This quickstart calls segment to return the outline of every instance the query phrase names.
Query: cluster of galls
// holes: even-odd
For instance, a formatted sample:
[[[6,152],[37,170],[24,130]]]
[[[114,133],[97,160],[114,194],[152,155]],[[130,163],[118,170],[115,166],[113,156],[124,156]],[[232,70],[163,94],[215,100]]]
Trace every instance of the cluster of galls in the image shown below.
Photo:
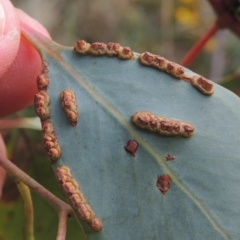
[[[142,64],[153,67],[166,72],[177,78],[182,79],[189,82],[201,92],[206,95],[212,95],[214,91],[214,87],[213,83],[209,80],[198,75],[193,76],[189,76],[185,73],[184,68],[160,56],[152,54],[148,52],[143,53],[139,55],[139,60]]]
[[[35,110],[37,114],[41,120],[43,136],[43,140],[44,146],[46,150],[51,161],[52,162],[54,162],[60,158],[61,154],[61,149],[57,140],[53,125],[52,124],[50,120],[50,107],[49,109],[50,102],[50,98],[46,91],[47,91],[48,85],[49,85],[48,68],[46,63],[43,63],[43,68],[42,72],[37,78],[37,85],[39,92],[35,94],[34,100],[34,104]]]
[[[35,110],[37,114],[41,120],[41,121],[45,121],[45,120],[50,118],[50,108],[49,110],[50,99],[46,91],[39,91],[36,95],[35,93],[34,102]]]
[[[131,118],[132,122],[137,126],[143,129],[145,129],[162,134],[162,135],[171,136],[176,136],[191,137],[194,133],[194,126],[189,123],[165,117],[158,116],[153,114],[149,112],[136,112]]]
[[[55,133],[53,125],[50,120],[45,120],[47,121],[42,122],[43,141],[44,146],[52,163],[53,163],[59,159],[61,155],[62,152],[56,136]]]
[[[62,91],[60,95],[62,108],[63,108],[67,116],[67,117],[72,125],[73,126],[75,127],[77,125],[78,119],[78,114],[77,103],[75,93],[71,90],[67,89],[67,90]]]
[[[98,42],[90,44],[83,40],[78,40],[74,48],[75,51],[83,55],[90,54],[90,55],[101,56],[105,55],[110,57],[115,56],[121,59],[128,60],[134,59],[134,54],[130,48],[128,47],[122,47],[120,44],[116,43],[109,43],[107,44]]]
[[[36,95],[35,93],[34,102],[35,110],[41,121],[45,121],[45,120],[50,118],[50,111],[49,109],[50,99],[47,93],[46,92],[47,89],[49,84],[48,71],[47,64],[45,63],[43,63],[43,68],[42,72],[37,78],[37,86],[39,91]]]
[[[37,86],[39,91],[41,90],[46,91],[48,87],[49,83],[49,79],[48,74],[49,71],[46,63],[44,61],[43,66],[42,72],[37,78]]]
[[[94,212],[89,204],[83,194],[80,190],[78,183],[73,178],[69,168],[65,166],[59,166],[56,170],[55,174],[58,182],[64,194],[67,198],[69,200],[70,204],[74,209],[78,217],[83,221],[87,222],[91,229],[95,231],[101,231],[102,229],[102,223],[100,219],[96,217],[95,213]]]
[[[212,82],[201,76],[197,75],[196,75],[192,77],[191,78],[191,84],[198,89],[198,90],[207,95],[212,95],[214,91],[214,87]]]

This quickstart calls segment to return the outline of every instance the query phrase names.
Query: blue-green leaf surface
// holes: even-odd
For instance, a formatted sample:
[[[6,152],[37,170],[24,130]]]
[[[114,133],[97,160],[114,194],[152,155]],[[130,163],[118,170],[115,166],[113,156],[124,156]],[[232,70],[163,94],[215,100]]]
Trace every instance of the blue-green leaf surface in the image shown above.
[[[142,65],[136,60],[123,60],[107,57],[82,56],[73,52],[72,48],[64,48],[44,42],[37,42],[38,46],[46,57],[49,67],[50,84],[48,90],[51,100],[51,117],[62,151],[61,159],[53,166],[65,165],[69,167],[74,177],[78,182],[84,194],[97,215],[103,221],[103,229],[100,233],[92,232],[86,232],[90,240],[119,240],[188,239],[217,239],[239,239],[240,233],[240,171],[240,102],[238,97],[222,87],[215,85],[215,93],[210,97],[204,96],[188,83],[176,79],[165,73]],[[195,126],[195,134],[190,138],[160,136],[137,128],[131,122],[130,118],[136,111],[149,111],[156,114],[187,121]],[[80,116],[77,127],[72,127],[69,123],[61,106],[59,93],[65,89],[70,89],[74,91],[77,98]],[[169,173],[172,179],[172,185],[165,196],[156,187],[157,176]],[[140,145],[135,157],[126,152],[124,147],[129,139],[135,139]],[[175,160],[167,162],[165,158],[167,154],[175,155]],[[187,70],[189,75],[194,73]]]

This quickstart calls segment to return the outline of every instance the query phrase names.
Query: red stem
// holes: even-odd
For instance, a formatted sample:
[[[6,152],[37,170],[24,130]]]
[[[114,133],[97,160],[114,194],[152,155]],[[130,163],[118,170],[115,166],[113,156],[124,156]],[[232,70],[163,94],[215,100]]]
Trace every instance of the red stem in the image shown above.
[[[182,61],[181,60],[181,65],[186,67],[187,66],[197,57],[207,42],[216,32],[219,28],[217,22],[214,23],[214,24],[202,38],[196,43],[184,57]]]

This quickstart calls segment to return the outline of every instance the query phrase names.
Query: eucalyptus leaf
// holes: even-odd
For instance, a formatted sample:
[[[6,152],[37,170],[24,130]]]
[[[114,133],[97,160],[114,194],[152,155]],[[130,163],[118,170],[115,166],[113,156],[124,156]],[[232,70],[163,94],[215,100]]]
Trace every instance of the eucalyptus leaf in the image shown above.
[[[115,57],[82,56],[74,52],[72,48],[64,47],[43,39],[26,34],[28,39],[40,50],[44,58],[48,62],[50,83],[47,91],[51,100],[50,108],[51,112],[51,118],[62,152],[61,158],[52,166],[55,168],[61,165],[69,167],[76,181],[96,214],[103,221],[103,230],[99,232],[85,230],[90,240],[135,239],[141,240],[166,239],[239,239],[240,233],[239,225],[240,221],[240,178],[239,174],[240,164],[239,158],[240,154],[240,102],[238,97],[215,83],[215,93],[211,97],[203,95],[188,83],[177,79],[164,72],[140,64],[135,53],[135,60],[121,60]],[[189,122],[195,127],[195,134],[190,138],[161,136],[138,128],[131,123],[131,116],[138,111],[148,111],[160,116],[164,116]],[[79,114],[79,121],[76,127],[71,126],[61,106],[60,99],[60,93],[66,89],[74,90],[77,99]],[[167,173],[172,179],[171,187],[165,195],[160,192],[156,185],[158,177]],[[129,139],[138,141],[139,147],[134,158],[124,147]],[[168,154],[175,155],[175,161],[165,161]],[[195,75],[191,70],[186,70],[189,75]]]

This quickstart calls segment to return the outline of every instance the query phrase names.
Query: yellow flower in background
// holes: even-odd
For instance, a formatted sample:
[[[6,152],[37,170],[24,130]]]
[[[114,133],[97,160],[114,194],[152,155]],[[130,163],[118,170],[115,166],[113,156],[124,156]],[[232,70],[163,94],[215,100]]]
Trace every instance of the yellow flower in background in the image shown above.
[[[199,19],[198,16],[197,12],[194,11],[188,8],[184,7],[178,7],[175,13],[175,18],[177,21],[178,22],[184,25],[186,25],[190,27],[196,27],[198,24]],[[188,1],[187,0],[183,0],[186,1]],[[189,1],[191,0],[188,0]]]
[[[212,38],[208,40],[208,41],[204,47],[204,50],[209,53],[211,53],[215,51],[216,49],[217,44],[216,43],[216,39],[217,38],[213,37]]]
[[[192,4],[196,2],[196,0],[180,0],[180,3],[187,4]]]

